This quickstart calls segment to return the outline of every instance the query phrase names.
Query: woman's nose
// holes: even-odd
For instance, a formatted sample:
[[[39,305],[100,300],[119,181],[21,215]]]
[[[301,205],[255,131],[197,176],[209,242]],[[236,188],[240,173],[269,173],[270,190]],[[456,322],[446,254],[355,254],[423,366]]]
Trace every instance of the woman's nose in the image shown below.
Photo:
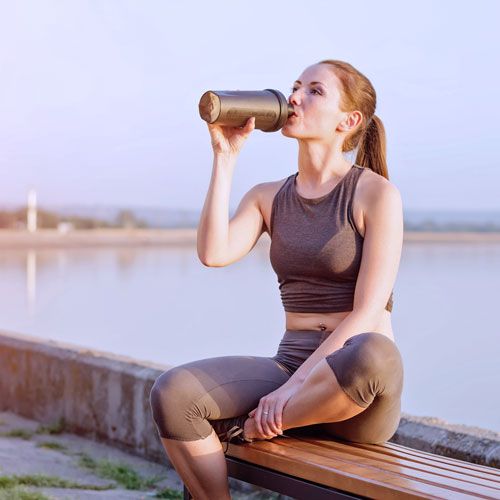
[[[299,92],[297,91],[295,91],[291,93],[289,97],[289,101],[292,105],[296,106],[300,104],[300,99]]]

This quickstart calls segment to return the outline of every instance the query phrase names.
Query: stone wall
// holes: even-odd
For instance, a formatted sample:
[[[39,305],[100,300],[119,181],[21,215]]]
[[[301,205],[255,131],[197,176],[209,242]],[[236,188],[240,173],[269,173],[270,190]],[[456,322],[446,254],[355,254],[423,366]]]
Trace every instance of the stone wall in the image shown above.
[[[168,366],[139,362],[131,358],[79,347],[74,345],[19,334],[0,332],[0,410],[13,412],[46,424],[52,424],[63,418],[67,431],[112,444],[127,451],[161,462],[166,462],[166,457],[151,416],[149,393],[155,380]]]

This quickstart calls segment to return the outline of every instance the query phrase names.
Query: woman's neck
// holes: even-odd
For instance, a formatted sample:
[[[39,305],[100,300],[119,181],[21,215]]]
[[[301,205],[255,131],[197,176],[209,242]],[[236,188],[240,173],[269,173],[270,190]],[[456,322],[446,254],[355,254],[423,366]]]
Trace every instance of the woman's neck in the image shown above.
[[[352,165],[345,159],[339,144],[328,144],[309,141],[299,141],[298,170],[301,184],[312,189],[321,187],[333,181],[337,182],[340,179],[348,172]]]

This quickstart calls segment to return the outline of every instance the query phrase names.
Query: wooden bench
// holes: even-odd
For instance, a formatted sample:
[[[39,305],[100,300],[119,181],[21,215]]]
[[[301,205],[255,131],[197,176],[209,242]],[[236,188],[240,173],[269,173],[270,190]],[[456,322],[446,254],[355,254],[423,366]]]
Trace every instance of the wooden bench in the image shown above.
[[[279,436],[269,441],[259,441],[243,444],[230,443],[226,456],[229,476],[297,499],[320,500],[359,498],[382,499],[409,499],[424,498],[457,500],[474,498],[500,499],[500,470],[421,451],[389,442],[379,445],[349,443],[316,433],[312,435],[303,430],[289,429],[286,436]],[[188,489],[184,487],[184,499],[191,499]]]

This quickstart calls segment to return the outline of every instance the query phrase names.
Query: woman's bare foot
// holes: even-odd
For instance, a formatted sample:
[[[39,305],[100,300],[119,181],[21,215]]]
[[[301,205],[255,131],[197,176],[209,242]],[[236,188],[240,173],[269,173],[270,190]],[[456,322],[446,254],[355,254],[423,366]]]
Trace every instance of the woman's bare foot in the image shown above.
[[[277,434],[264,435],[259,432],[256,425],[254,417],[250,417],[245,420],[243,436],[248,439],[262,440],[266,440],[271,439],[277,436]]]

